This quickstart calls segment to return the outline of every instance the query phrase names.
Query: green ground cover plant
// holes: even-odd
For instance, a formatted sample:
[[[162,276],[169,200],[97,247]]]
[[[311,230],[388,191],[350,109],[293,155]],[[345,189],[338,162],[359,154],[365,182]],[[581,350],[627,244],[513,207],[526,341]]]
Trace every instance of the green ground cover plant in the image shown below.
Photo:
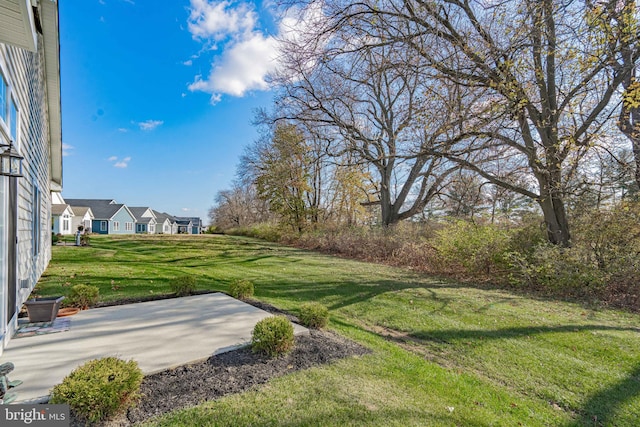
[[[327,307],[320,303],[316,302],[308,302],[300,305],[299,315],[298,317],[303,325],[309,327],[319,329],[325,328],[327,326],[329,319],[329,311]]]
[[[196,276],[199,290],[226,291],[232,281],[246,279],[256,284],[255,298],[296,314],[304,303],[316,301],[328,307],[331,315],[331,329],[372,349],[371,355],[350,359],[279,378],[258,389],[151,420],[147,425],[364,425],[565,426],[635,426],[640,415],[640,315],[582,303],[574,303],[439,279],[411,270],[333,257],[244,237],[210,235],[204,236],[94,236],[91,248],[53,247],[53,259],[38,287],[40,296],[65,295],[68,287],[79,282],[99,286],[102,301],[171,293],[170,279],[185,274]]]
[[[76,307],[84,310],[96,304],[99,299],[99,289],[97,286],[82,284],[78,284],[72,286],[69,292],[69,306]]]
[[[184,296],[191,295],[195,291],[196,287],[196,277],[185,275],[174,278],[170,283],[170,286],[173,292],[178,296]]]
[[[253,297],[255,292],[254,285],[251,281],[244,279],[238,279],[230,283],[229,288],[229,294],[235,298],[243,300]]]
[[[112,356],[100,359],[92,360],[78,367],[53,388],[50,402],[54,404],[67,404],[82,418],[94,423],[107,419],[125,410],[135,403],[138,396],[143,376],[142,372],[135,361],[125,361]]]
[[[251,347],[254,352],[262,353],[271,357],[275,357],[290,351],[294,345],[294,333],[293,326],[289,320],[284,316],[272,316],[259,321],[255,326],[252,333]]]

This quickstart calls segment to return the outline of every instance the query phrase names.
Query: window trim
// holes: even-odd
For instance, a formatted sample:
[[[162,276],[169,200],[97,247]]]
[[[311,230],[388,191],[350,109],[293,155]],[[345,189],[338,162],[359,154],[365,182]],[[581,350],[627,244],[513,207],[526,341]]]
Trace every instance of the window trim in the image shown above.
[[[120,231],[120,222],[118,221],[113,221],[113,229],[114,233],[116,231]]]
[[[107,225],[107,221],[101,221],[100,224],[100,231],[108,231]]]
[[[5,96],[4,102],[0,101],[3,105],[3,109],[0,113],[0,141],[3,139],[8,139],[4,142],[12,141],[15,148],[19,151],[20,147],[20,116],[21,106],[14,89],[14,86],[10,80],[6,71],[6,65],[0,60],[0,82],[4,80],[4,85],[0,84],[5,90],[4,96]],[[15,117],[12,117],[12,107],[15,107]]]

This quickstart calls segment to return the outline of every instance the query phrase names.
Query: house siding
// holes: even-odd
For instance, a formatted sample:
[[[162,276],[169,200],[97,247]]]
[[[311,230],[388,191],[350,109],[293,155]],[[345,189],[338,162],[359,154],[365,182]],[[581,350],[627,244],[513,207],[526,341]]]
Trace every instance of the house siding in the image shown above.
[[[33,52],[0,43],[0,67],[16,99],[18,110],[18,121],[17,138],[14,144],[19,153],[24,157],[23,166],[23,178],[18,178],[17,201],[17,275],[16,314],[5,324],[8,284],[6,275],[0,275],[5,282],[0,284],[2,290],[0,305],[0,332],[3,344],[0,348],[0,353],[17,327],[17,314],[21,305],[28,297],[51,259],[51,200],[50,147],[47,102],[42,37],[38,37],[38,51]],[[8,206],[4,202],[5,208],[0,213],[0,225],[7,223]],[[9,179],[3,176],[0,180],[6,198]],[[7,142],[9,136],[0,128],[0,139],[3,143]],[[0,242],[2,252],[7,250],[8,241]],[[38,222],[34,224],[34,217]]]
[[[109,234],[110,224],[108,220],[98,220],[94,219],[93,221],[92,219],[92,233],[101,234]],[[101,221],[106,221],[106,230],[102,230],[101,225]]]
[[[109,234],[135,234],[136,227],[136,223],[135,218],[131,216],[125,207],[123,206],[111,219],[109,226]],[[119,221],[119,230],[115,231],[113,225],[114,221]],[[126,230],[126,222],[132,222],[132,230]]]

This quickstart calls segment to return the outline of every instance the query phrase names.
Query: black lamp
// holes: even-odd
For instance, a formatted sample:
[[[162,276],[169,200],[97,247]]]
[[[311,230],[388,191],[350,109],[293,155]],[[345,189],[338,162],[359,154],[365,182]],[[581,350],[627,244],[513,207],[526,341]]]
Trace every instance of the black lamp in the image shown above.
[[[13,146],[12,141],[8,145],[0,144],[0,150],[3,149],[5,150],[0,154],[0,175],[14,177],[22,177],[22,161],[24,158],[17,152]]]

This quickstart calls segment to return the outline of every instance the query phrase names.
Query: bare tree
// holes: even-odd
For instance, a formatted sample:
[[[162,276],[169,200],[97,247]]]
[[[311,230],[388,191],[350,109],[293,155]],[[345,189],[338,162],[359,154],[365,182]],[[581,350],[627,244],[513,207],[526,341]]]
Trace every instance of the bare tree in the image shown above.
[[[549,240],[554,244],[569,245],[571,237],[564,199],[566,176],[593,143],[603,125],[612,115],[611,102],[619,85],[628,77],[636,64],[617,60],[621,53],[621,44],[610,37],[622,37],[620,32],[610,32],[603,38],[594,30],[586,3],[567,0],[518,0],[497,2],[485,0],[427,0],[365,1],[351,4],[331,3],[328,31],[342,31],[341,26],[352,26],[369,44],[402,46],[413,55],[422,59],[421,66],[434,71],[437,77],[453,86],[466,88],[476,92],[475,112],[460,119],[464,123],[438,146],[428,147],[428,153],[445,157],[477,173],[490,182],[535,200],[543,212]],[[505,160],[525,169],[535,184],[534,190],[517,185],[498,174]],[[622,8],[609,7],[602,10],[607,17],[604,22],[621,19]]]
[[[283,89],[277,103],[281,117],[305,123],[328,141],[327,152],[336,158],[350,152],[357,164],[366,165],[376,181],[378,199],[367,203],[380,205],[382,225],[389,225],[421,213],[428,202],[438,194],[447,175],[459,167],[439,156],[428,154],[426,150],[439,135],[447,131],[447,115],[438,99],[442,94],[423,80],[428,76],[422,73],[408,49],[382,45],[367,47],[366,40],[357,40],[358,34],[350,32],[338,34],[324,46],[307,40],[322,40],[322,28],[317,36],[283,42],[283,54],[287,67],[279,79]]]
[[[209,211],[209,217],[212,224],[223,229],[228,229],[238,227],[243,227],[269,220],[269,214],[267,205],[261,200],[257,196],[255,189],[252,184],[244,184],[241,182],[236,182],[231,189],[219,191],[215,197],[214,204]]]

